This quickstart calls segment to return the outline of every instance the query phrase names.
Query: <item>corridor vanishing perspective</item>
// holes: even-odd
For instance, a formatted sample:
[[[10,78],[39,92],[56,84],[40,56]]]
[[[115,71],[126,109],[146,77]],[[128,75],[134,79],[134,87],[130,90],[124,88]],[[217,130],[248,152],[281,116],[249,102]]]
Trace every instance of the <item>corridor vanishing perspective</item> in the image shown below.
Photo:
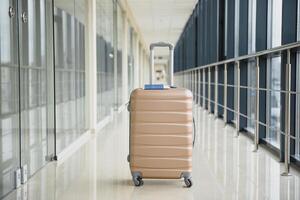
[[[300,0],[0,0],[0,199],[8,200],[121,199],[195,199],[300,200]],[[131,93],[137,89],[142,92],[138,96],[146,106],[137,108]],[[182,177],[186,180],[150,179],[149,178],[177,178]],[[131,120],[127,109],[132,111]],[[192,149],[194,135],[196,140]]]

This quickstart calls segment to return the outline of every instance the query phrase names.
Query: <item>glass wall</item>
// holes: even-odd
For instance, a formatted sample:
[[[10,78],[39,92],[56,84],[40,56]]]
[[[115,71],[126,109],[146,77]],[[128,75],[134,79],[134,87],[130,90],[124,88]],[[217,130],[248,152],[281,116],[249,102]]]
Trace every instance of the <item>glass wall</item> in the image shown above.
[[[234,57],[238,57],[240,55],[239,48],[239,29],[240,22],[239,24],[240,16],[240,0],[235,0],[235,4],[234,2],[235,7],[234,26],[235,33],[234,34]],[[236,66],[234,69],[234,85],[235,85],[234,89],[234,93],[237,94],[238,90],[237,85],[238,77],[237,79],[238,73]],[[237,113],[238,108],[238,96],[236,95],[234,95],[234,109]],[[236,112],[234,115],[234,120],[237,120],[237,114]],[[236,124],[236,121],[235,122]]]
[[[48,126],[49,124],[47,120],[49,109],[47,102],[49,97],[52,93],[48,90],[47,86],[52,78],[49,73],[49,69],[51,70],[52,66],[47,65],[47,51],[46,47],[47,43],[46,26],[46,1],[42,1],[26,0],[28,1],[23,1],[19,8],[28,14],[28,19],[26,20],[22,19],[21,28],[19,37],[20,57],[20,98],[21,132],[21,168],[27,168],[28,174],[30,177],[39,169],[46,164],[47,148],[48,140],[47,142]]]
[[[76,140],[80,135],[84,133],[86,129],[85,118],[85,39],[85,13],[85,0],[70,0],[66,1],[54,0],[54,13],[55,65],[55,86],[56,120],[56,150],[58,154],[66,147]]]
[[[128,94],[130,95],[132,90],[134,86],[134,65],[135,61],[134,54],[134,31],[132,27],[129,27],[128,30],[128,36],[127,40],[128,46],[127,53],[128,51]]]
[[[193,73],[201,73],[201,85],[193,85],[193,88],[200,88],[200,96],[206,108],[208,103],[214,103],[213,94],[209,95],[212,99],[208,99],[207,80],[214,80],[214,75],[208,76],[207,69],[198,68],[192,71],[186,71],[190,66],[186,57],[187,48],[190,44],[197,43],[196,52],[200,66],[216,62],[210,60],[206,52],[218,54],[219,61],[258,52],[299,41],[300,36],[300,6],[299,1],[269,0],[264,1],[252,0],[244,1],[238,0],[212,1],[199,1],[195,8],[198,20],[196,38],[189,37],[189,26],[193,22],[190,17],[175,47],[174,60],[177,84],[191,88],[191,81],[186,82],[182,81],[184,77],[188,77]],[[285,72],[287,60],[287,51],[265,56],[259,56],[259,98],[256,103],[257,77],[256,72],[256,58],[240,61],[240,68],[240,114],[239,127],[251,133],[255,132],[256,125],[258,129],[259,142],[265,143],[277,152],[281,159],[284,159],[285,148],[284,135],[286,131],[285,116],[286,79]],[[300,113],[299,80],[300,72],[299,68],[300,58],[298,51],[294,48],[291,52],[291,98],[290,129],[291,161],[300,160]],[[216,115],[222,117],[229,123],[235,122],[233,114],[237,109],[237,89],[237,75],[234,67],[235,63],[230,61],[227,65],[227,85],[225,85],[224,67],[220,65],[218,74],[219,82],[219,101],[220,105]],[[215,13],[219,16],[218,28],[214,30],[209,28]],[[213,45],[208,45],[214,32],[218,35],[218,48],[214,49]],[[258,110],[259,124],[256,124],[256,104],[258,102]],[[226,108],[226,116],[222,108]],[[222,105],[226,101],[226,105]]]
[[[117,103],[118,107],[122,105],[126,100],[123,99],[123,76],[122,77],[123,71],[123,65],[122,67],[123,55],[123,32],[124,28],[123,23],[123,12],[121,8],[118,3],[117,8],[117,33],[118,37],[117,42],[117,80],[118,96]]]
[[[1,72],[0,81],[0,97],[1,95],[0,104],[1,104],[0,111],[0,121],[1,119],[0,128],[1,126],[0,143],[0,198],[10,192],[14,187],[14,176],[15,170],[19,168],[20,151],[19,140],[19,76],[18,69],[19,65],[18,44],[17,42],[18,38],[18,24],[16,19],[11,19],[7,12],[9,6],[17,6],[8,0],[1,2],[0,13],[0,74]]]
[[[15,1],[5,1],[1,1],[0,17],[0,105],[0,169],[0,198],[1,198],[16,187],[21,180],[16,181],[15,176],[18,173],[22,173],[23,183],[49,161],[45,158],[54,153],[53,110],[51,105],[53,97],[53,88],[47,87],[53,83],[52,42],[52,2],[47,0],[37,1],[33,0]],[[24,13],[21,18],[18,18],[19,14],[17,11]]]
[[[0,10],[0,199],[16,187],[15,173],[27,172],[22,180],[26,182],[27,178],[35,173],[49,161],[53,159],[87,131],[86,114],[86,85],[85,46],[86,30],[85,21],[87,0],[2,0]],[[129,28],[128,38],[124,39],[123,11],[119,5],[115,5],[117,10],[114,14],[114,0],[96,0],[97,28],[97,119],[98,123],[110,115],[116,102],[119,107],[127,100],[123,99],[124,93],[122,81],[124,73],[128,73],[129,86],[130,92],[133,88],[134,80],[134,57],[137,53],[136,39],[133,28]],[[129,56],[129,71],[124,72],[122,64],[124,56]],[[124,55],[124,43],[128,39],[128,55]],[[117,87],[117,102],[114,101],[114,87]],[[114,78],[114,61],[116,61],[117,73]],[[118,34],[114,34],[114,26]],[[118,84],[114,85],[115,78]],[[113,20],[117,18],[117,24]]]
[[[274,146],[279,147],[280,141],[280,108],[281,96],[280,92],[281,86],[281,55],[275,55],[275,56],[267,60],[267,87],[271,90],[267,94],[267,123],[270,124],[270,128],[267,131],[266,140],[274,145]],[[281,35],[282,9],[282,0],[269,0],[268,3],[268,48],[272,48],[281,45]]]
[[[113,0],[97,0],[96,3],[97,7],[96,11],[97,15],[97,121],[99,122],[111,114],[114,104],[114,56],[118,55],[113,55],[114,51],[113,42]]]
[[[296,139],[295,146],[295,156],[297,160],[300,160],[300,79],[298,78],[297,78],[296,83],[296,93],[297,91],[296,100],[296,113],[295,128],[296,132],[295,135]],[[297,26],[296,41],[300,41],[300,3],[298,3],[298,7],[297,9],[298,11],[296,17],[298,24],[297,22]],[[300,77],[300,52],[297,52],[296,57],[296,77],[299,77]]]
[[[250,88],[247,92],[247,103],[248,101],[247,108],[247,114],[248,118],[247,123],[247,128],[249,132],[254,133],[255,126],[255,122],[256,100],[256,90],[253,88],[256,88],[256,62],[255,60],[251,60],[249,61],[248,62],[248,84],[247,84]],[[248,5],[249,9],[248,16],[248,54],[250,54],[255,53],[256,49],[255,47],[256,43],[256,0],[249,0]]]

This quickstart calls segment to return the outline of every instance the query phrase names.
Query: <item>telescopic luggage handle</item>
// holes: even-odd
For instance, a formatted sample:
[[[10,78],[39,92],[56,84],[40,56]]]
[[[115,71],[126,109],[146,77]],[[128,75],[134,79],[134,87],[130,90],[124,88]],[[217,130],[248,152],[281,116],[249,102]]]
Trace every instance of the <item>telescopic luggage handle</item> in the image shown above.
[[[169,49],[169,85],[172,86],[173,86],[173,73],[174,63],[173,59],[174,53],[174,48],[173,44],[169,43],[161,42],[157,42],[159,43],[152,43],[150,46],[150,71],[150,84],[153,84],[153,80],[154,66],[154,48],[159,47],[168,47]]]

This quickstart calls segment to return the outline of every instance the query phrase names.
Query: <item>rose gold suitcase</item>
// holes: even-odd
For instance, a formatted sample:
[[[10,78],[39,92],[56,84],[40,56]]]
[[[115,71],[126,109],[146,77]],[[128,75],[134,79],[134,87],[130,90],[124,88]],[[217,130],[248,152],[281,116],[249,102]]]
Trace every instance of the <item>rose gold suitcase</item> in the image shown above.
[[[130,163],[130,167],[134,184],[138,186],[144,185],[142,178],[169,179],[177,179],[184,178],[187,187],[192,187],[192,182],[191,178],[192,166],[193,134],[193,119],[192,110],[193,98],[192,94],[189,90],[181,88],[169,88],[161,90],[152,90],[136,89],[131,93],[129,106],[130,116],[130,147],[128,159]],[[151,45],[151,53],[153,56],[153,47],[158,46],[168,45],[172,55],[173,46],[165,43],[158,43]],[[170,72],[173,72],[172,61],[171,62],[171,68]],[[172,84],[172,75],[170,81]]]

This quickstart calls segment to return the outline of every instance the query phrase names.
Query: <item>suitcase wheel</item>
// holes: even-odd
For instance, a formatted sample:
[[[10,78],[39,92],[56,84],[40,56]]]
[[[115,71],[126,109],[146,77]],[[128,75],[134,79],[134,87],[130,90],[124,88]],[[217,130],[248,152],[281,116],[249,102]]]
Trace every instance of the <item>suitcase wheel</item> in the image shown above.
[[[135,186],[140,187],[138,186],[143,186],[144,182],[143,183],[142,177],[138,176],[139,177],[133,177],[133,181]]]
[[[186,187],[190,188],[193,184],[192,181],[192,179],[190,178],[185,178],[184,181],[186,185]]]

